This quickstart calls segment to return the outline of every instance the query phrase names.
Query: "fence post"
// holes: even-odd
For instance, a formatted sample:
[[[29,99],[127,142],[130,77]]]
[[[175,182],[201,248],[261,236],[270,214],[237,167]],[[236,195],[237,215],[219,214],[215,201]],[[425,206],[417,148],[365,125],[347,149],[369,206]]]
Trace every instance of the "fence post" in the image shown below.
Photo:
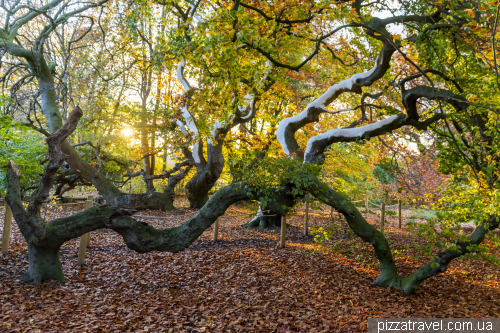
[[[90,204],[89,202],[88,207],[84,206],[84,208],[85,210],[90,208],[93,207],[93,197],[92,195],[88,195],[87,198],[87,202],[90,201]],[[87,233],[87,240],[86,247],[87,249],[90,244],[90,233]]]
[[[281,221],[281,226],[280,243],[280,248],[284,248],[285,247],[286,229],[286,216],[282,216]]]
[[[219,224],[219,220],[218,217],[214,224],[213,235],[213,240],[215,243],[218,239]]]
[[[399,217],[398,224],[400,230],[402,226],[402,212],[401,214],[402,209],[401,200],[398,200],[398,219]]]
[[[77,265],[81,266],[83,265],[85,260],[86,250],[89,244],[90,240],[90,233],[85,233],[87,234],[82,235],[80,239],[80,243],[78,256],[78,260]],[[88,200],[84,202],[84,210],[86,210],[92,207],[94,201]]]
[[[367,219],[368,215],[369,205],[368,196],[366,196],[365,199],[365,208],[366,206],[365,213],[365,219]]]
[[[309,233],[308,228],[308,222],[309,218],[308,216],[309,206],[309,202],[307,200],[307,196],[306,198],[305,214],[304,219],[304,234],[306,237]]]
[[[385,212],[385,202],[382,202],[381,205],[381,215],[380,226],[380,230],[383,234],[384,232],[384,228]]]
[[[10,208],[6,202],[5,204],[5,216],[3,234],[2,241],[2,245],[1,252],[3,256],[6,256],[8,252],[11,228],[11,221],[13,216]]]

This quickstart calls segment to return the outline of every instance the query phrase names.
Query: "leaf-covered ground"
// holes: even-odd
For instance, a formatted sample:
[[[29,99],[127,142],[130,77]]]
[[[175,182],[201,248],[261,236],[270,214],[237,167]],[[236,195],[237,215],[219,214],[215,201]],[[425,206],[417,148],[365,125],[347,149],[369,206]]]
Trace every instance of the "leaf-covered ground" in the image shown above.
[[[14,222],[9,256],[0,260],[0,331],[5,332],[224,332],[365,332],[368,317],[497,317],[500,312],[500,275],[495,266],[481,261],[454,261],[446,273],[426,281],[415,295],[407,296],[396,290],[370,286],[377,274],[377,264],[369,247],[348,232],[344,225],[340,224],[336,236],[318,246],[312,238],[303,236],[303,213],[299,211],[288,220],[287,248],[278,249],[278,230],[262,231],[241,227],[250,218],[240,215],[250,212],[243,206],[233,206],[220,222],[219,242],[212,243],[212,228],[208,229],[192,246],[180,253],[158,253],[138,254],[128,249],[117,234],[107,230],[92,232],[85,267],[76,266],[79,240],[72,240],[62,247],[60,255],[67,283],[47,282],[40,286],[23,285],[18,282],[19,275],[27,268],[27,246]],[[394,229],[397,221],[391,220],[387,229],[388,240],[400,253],[397,260],[401,272],[411,273],[419,264],[404,253],[405,245],[420,241],[408,233]],[[146,211],[139,214],[150,216],[178,216],[174,219],[150,219],[144,220],[156,227],[168,227],[180,224],[191,210],[183,208],[173,212]],[[328,211],[311,213],[311,225],[319,227],[331,224]],[[77,206],[66,206],[61,209],[52,206],[49,213],[51,218],[69,214],[82,208]],[[3,230],[4,207],[0,211],[0,226]]]

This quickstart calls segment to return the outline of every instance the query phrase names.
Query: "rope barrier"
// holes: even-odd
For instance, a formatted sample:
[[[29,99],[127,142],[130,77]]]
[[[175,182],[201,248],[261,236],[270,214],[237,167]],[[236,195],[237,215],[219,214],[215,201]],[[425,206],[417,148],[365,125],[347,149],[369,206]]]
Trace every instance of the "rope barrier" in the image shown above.
[[[370,203],[373,207],[377,208],[381,208],[379,207],[381,206],[374,203],[369,200],[368,201],[370,206]],[[398,204],[394,204],[396,205],[387,205],[385,206],[386,210],[388,208],[393,208],[391,207],[397,208],[398,206]]]

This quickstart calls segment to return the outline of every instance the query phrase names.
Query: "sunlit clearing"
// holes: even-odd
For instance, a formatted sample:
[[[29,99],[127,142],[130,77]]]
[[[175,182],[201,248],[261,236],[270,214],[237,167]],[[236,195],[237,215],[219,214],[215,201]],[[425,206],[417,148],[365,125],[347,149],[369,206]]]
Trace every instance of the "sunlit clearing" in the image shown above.
[[[124,128],[122,131],[122,133],[123,135],[128,137],[132,136],[133,132],[133,130],[129,128]]]

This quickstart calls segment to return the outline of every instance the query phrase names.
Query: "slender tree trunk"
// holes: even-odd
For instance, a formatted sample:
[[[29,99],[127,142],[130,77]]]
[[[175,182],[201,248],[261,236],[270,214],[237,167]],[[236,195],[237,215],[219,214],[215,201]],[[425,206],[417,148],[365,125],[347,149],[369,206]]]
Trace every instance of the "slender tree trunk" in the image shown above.
[[[146,175],[152,175],[151,170],[150,158],[149,153],[150,153],[149,144],[148,139],[149,141],[147,130],[143,129],[141,132],[142,148],[142,154],[145,155],[143,160],[144,166],[144,171]],[[152,180],[147,180],[146,183],[146,191],[149,193],[152,189]],[[146,124],[144,121],[143,123],[142,123],[145,128]]]
[[[151,147],[155,152],[156,148],[156,119],[157,113],[159,106],[159,95],[161,91],[158,87],[157,92],[156,101],[155,106],[153,112],[153,116],[151,138]],[[155,174],[156,160],[156,154],[150,156],[150,162],[151,174]],[[152,180],[151,183],[151,188],[154,188],[154,184]]]
[[[162,172],[165,172],[167,167],[168,161],[168,156],[166,148],[164,154],[162,169]]]

